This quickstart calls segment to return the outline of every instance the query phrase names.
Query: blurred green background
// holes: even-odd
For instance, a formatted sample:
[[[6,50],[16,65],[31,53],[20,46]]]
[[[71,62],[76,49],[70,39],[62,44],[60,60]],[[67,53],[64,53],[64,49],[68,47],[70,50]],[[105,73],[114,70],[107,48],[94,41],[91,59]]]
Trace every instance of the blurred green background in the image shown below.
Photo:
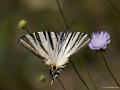
[[[63,90],[59,84],[56,80],[53,86],[50,85],[51,81],[48,70],[50,70],[41,62],[42,61],[24,48],[19,45],[17,41],[22,35],[26,34],[26,32],[18,29],[17,27],[19,20],[24,19],[28,21],[28,27],[31,32],[36,32],[45,30],[50,31],[63,31],[61,27],[65,25],[64,24],[60,14],[55,0],[0,0],[0,90]],[[104,30],[109,32],[111,35],[111,43],[107,51],[106,57],[111,69],[114,73],[114,74],[120,84],[120,81],[120,39],[120,14],[116,12],[109,2],[109,0],[59,0],[62,8],[64,12],[66,18],[71,27],[71,31],[77,31],[89,33],[91,34],[92,32]],[[110,90],[102,87],[115,87],[116,85],[110,74],[108,72],[103,62],[103,59],[100,54],[96,54],[95,52],[91,51],[86,47],[82,49],[76,54],[71,57],[79,72],[91,90],[94,90],[94,87],[90,80],[88,76],[87,71],[88,70],[92,77],[96,85],[98,90]],[[69,62],[61,74],[60,78],[64,85],[67,90],[86,90],[85,85],[81,82],[71,66]],[[120,10],[120,0],[111,0],[117,9]],[[45,80],[41,80],[43,77],[44,74]],[[117,90],[115,89],[109,89],[112,90]]]

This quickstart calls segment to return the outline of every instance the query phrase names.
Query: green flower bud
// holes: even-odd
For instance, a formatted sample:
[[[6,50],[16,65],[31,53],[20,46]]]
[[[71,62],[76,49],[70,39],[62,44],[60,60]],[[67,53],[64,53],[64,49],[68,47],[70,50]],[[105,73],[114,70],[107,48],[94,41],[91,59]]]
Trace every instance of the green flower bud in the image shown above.
[[[27,21],[25,20],[20,20],[18,24],[18,28],[21,29],[25,29],[27,26]]]
[[[44,75],[40,75],[38,78],[39,81],[41,82],[45,82],[45,80],[46,80]]]

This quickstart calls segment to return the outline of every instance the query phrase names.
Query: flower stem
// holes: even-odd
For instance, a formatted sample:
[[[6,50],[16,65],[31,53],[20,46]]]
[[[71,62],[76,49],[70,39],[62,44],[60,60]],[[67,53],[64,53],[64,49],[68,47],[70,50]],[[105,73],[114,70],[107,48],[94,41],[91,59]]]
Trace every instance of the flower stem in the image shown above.
[[[86,64],[84,63],[83,63],[85,67],[87,73],[94,87],[94,90],[97,90],[97,87],[89,71]]]
[[[120,85],[116,79],[113,73],[109,67],[109,66],[106,60],[104,52],[102,52],[102,56],[105,64],[109,72],[114,80],[118,86],[119,88],[120,86]]]
[[[29,35],[30,33],[30,32],[28,28],[25,28],[25,30]]]
[[[115,6],[111,0],[108,0],[109,3],[114,10],[120,15],[120,13],[119,9]]]
[[[63,89],[64,90],[66,90],[63,84],[59,78],[57,78],[59,83]]]
[[[86,86],[87,90],[89,90],[89,89],[86,83],[80,75],[75,66],[71,59],[70,60],[70,61],[76,73],[85,86]]]
[[[59,0],[56,0],[59,10],[64,22],[65,26],[65,30],[69,29],[69,26],[66,19],[62,9],[60,5]],[[89,90],[88,86],[87,85],[82,78],[76,69],[74,65],[74,64],[70,58],[70,61],[75,71],[78,76],[82,81],[88,90]]]
[[[69,27],[69,26],[66,19],[62,9],[60,5],[59,0],[56,0],[59,10],[64,22],[66,29],[70,28]]]

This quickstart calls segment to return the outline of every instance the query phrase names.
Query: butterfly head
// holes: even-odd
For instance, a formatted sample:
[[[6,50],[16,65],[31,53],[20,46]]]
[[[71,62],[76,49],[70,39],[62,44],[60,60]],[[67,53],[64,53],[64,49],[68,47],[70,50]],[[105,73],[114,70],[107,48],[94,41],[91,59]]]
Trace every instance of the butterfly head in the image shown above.
[[[49,72],[52,79],[51,85],[52,85],[54,81],[59,75],[62,70],[63,70],[64,66],[56,67],[58,66],[52,65],[51,64],[51,68]]]

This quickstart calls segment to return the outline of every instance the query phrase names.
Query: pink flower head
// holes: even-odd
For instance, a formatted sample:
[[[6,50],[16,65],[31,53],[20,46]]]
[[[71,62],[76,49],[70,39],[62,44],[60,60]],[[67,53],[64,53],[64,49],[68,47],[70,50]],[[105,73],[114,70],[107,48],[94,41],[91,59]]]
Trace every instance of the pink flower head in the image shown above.
[[[110,42],[110,34],[107,32],[102,32],[104,31],[100,32],[96,32],[92,34],[90,43],[88,44],[90,45],[88,45],[91,50],[97,50],[95,51],[104,50],[108,47],[107,46]]]

